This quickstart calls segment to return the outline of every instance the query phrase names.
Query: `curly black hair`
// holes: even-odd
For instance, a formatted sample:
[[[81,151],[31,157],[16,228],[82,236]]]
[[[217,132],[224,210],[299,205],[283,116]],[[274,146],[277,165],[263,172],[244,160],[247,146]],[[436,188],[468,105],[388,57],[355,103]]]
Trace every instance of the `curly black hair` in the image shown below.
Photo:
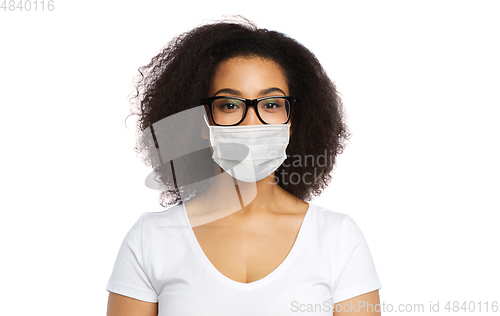
[[[297,41],[282,33],[259,28],[252,22],[239,16],[233,19],[221,20],[202,25],[180,35],[171,41],[145,66],[139,68],[139,73],[135,85],[136,94],[131,98],[131,103],[136,105],[138,111],[130,115],[138,115],[137,128],[138,133],[144,132],[155,123],[174,114],[199,106],[207,94],[216,69],[222,62],[234,57],[257,56],[274,61],[283,71],[289,87],[290,95],[296,98],[296,103],[291,113],[292,131],[287,149],[287,159],[275,172],[277,183],[284,189],[298,198],[306,201],[320,194],[330,182],[336,156],[342,152],[349,137],[342,102],[334,84],[330,79],[314,54]],[[134,151],[144,154],[143,161],[149,166],[153,166],[155,173],[159,175],[164,189],[161,193],[161,206],[172,205],[182,200],[178,185],[167,170],[173,165],[158,160],[150,146],[145,143],[145,137],[138,137]],[[194,160],[182,159],[185,167],[176,169],[176,173],[192,170],[196,164]],[[316,157],[325,155],[324,163],[317,165],[305,163],[307,157]],[[199,141],[199,132],[184,138],[191,137],[193,141]],[[296,179],[311,179],[307,181],[294,181],[294,174]],[[202,157],[211,159],[211,152]],[[202,178],[211,177],[206,174]],[[192,197],[197,192],[191,192]]]

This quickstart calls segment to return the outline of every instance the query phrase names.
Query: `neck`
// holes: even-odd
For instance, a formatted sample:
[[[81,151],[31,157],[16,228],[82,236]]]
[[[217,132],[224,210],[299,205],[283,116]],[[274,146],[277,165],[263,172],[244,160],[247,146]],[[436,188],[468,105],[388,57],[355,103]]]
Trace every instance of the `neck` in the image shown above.
[[[193,227],[217,220],[230,215],[242,218],[256,217],[280,211],[286,200],[293,196],[278,185],[275,180],[274,176],[274,172],[266,178],[256,182],[245,182],[237,180],[224,171],[213,178],[211,185],[202,193],[190,200],[185,204],[191,223]]]

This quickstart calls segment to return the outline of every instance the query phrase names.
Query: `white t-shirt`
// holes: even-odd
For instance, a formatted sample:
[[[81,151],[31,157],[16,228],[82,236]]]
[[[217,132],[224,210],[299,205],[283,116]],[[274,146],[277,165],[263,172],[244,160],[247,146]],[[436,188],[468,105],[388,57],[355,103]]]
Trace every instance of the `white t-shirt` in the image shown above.
[[[290,315],[332,315],[333,309],[332,304],[379,289],[381,285],[368,246],[362,233],[354,221],[347,215],[329,210],[310,203],[294,245],[284,261],[266,277],[251,283],[240,283],[225,276],[214,267],[204,253],[190,225],[184,205],[180,204],[161,212],[145,212],[129,231],[121,246],[110,278],[106,287],[108,291],[148,302],[158,302],[159,316],[197,316]]]

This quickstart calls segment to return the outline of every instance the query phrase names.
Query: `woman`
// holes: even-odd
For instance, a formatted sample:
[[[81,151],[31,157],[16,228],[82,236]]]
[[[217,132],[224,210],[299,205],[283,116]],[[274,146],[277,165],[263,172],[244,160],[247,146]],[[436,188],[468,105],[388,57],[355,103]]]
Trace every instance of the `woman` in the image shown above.
[[[144,153],[146,163],[152,165],[163,189],[162,196],[172,206],[164,212],[145,212],[125,237],[107,287],[109,292],[108,315],[294,315],[302,313],[319,315],[380,315],[378,290],[381,286],[366,242],[360,230],[349,216],[308,203],[312,196],[319,195],[330,181],[336,155],[341,152],[348,133],[343,121],[341,101],[334,86],[313,54],[296,41],[280,33],[257,28],[249,21],[242,19],[199,26],[174,40],[146,66],[140,69],[142,77],[137,85],[141,136],[137,150]]]

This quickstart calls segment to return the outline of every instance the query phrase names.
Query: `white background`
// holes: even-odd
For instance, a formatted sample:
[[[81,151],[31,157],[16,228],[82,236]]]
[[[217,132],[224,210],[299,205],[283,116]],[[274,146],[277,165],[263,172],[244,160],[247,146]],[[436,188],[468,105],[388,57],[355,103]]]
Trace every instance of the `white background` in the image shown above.
[[[158,211],[158,193],[145,187],[144,180],[150,171],[133,153],[135,118],[124,121],[129,112],[128,98],[137,68],[146,64],[174,36],[224,14],[242,14],[262,27],[277,30],[292,36],[314,52],[342,93],[352,134],[351,142],[338,162],[337,172],[328,190],[313,202],[352,216],[364,232],[384,286],[379,293],[384,304],[423,304],[427,313],[430,301],[439,302],[443,315],[446,301],[483,301],[500,301],[499,216],[499,122],[500,92],[499,1],[305,1],[295,5],[290,1],[179,1],[174,6],[172,1],[54,1],[54,11],[0,12],[0,87],[2,152],[0,218],[1,280],[0,315],[105,315],[108,293],[105,288],[123,237],[144,211]]]

